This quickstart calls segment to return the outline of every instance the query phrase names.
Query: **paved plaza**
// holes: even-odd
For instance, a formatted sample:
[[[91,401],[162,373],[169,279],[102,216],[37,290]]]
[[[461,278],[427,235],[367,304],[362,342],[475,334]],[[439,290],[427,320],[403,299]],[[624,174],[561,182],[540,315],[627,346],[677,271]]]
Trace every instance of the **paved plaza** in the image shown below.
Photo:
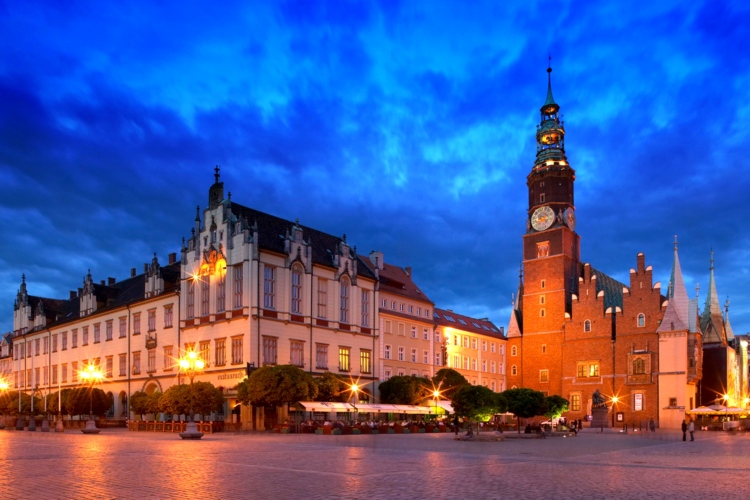
[[[338,436],[250,433],[224,433],[208,435],[199,441],[183,441],[173,434],[138,433],[110,428],[93,437],[69,430],[63,434],[5,430],[0,432],[0,499],[54,498],[59,499],[276,499],[385,498],[389,499],[566,498],[740,499],[749,497],[747,483],[750,435],[698,432],[695,442],[682,442],[681,433],[669,431],[623,434],[585,430],[575,438],[509,439],[499,442],[456,442],[451,434],[376,435]]]

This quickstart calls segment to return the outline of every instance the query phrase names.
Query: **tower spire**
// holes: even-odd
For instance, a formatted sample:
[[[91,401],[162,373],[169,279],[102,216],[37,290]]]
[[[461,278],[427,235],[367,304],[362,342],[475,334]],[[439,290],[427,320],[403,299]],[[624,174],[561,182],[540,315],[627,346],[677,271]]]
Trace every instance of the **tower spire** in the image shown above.
[[[675,331],[687,329],[689,325],[689,316],[690,302],[684,282],[678,255],[678,248],[677,237],[675,234],[674,241],[674,253],[672,271],[668,287],[668,298],[669,300],[666,311],[658,332],[665,331]]]
[[[709,284],[703,312],[701,318],[700,325],[704,335],[704,343],[717,343],[726,344],[727,338],[724,326],[724,320],[721,307],[719,305],[714,273],[714,253],[711,249]]]

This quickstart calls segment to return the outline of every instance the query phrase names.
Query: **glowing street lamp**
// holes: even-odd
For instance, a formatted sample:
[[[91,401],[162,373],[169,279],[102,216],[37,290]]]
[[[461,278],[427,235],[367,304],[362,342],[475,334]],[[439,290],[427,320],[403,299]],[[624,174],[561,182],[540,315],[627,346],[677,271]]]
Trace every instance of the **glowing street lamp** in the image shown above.
[[[0,392],[7,393],[7,392],[9,388],[9,383],[4,380],[5,379],[0,379]],[[3,420],[0,417],[0,430],[4,429],[5,427]]]
[[[614,430],[615,426],[615,420],[616,404],[617,404],[619,400],[618,396],[614,395],[611,399],[612,403],[612,427]]]
[[[103,379],[103,375],[101,371],[99,371],[95,365],[89,365],[79,372],[79,377],[90,385],[90,409],[89,418],[84,429],[81,430],[85,434],[97,434],[101,431],[96,426],[93,416],[93,391],[95,383],[100,383]]]
[[[193,403],[194,395],[194,389],[193,382],[195,376],[203,371],[205,365],[203,361],[196,352],[191,350],[186,353],[186,356],[179,360],[179,370],[187,375],[190,381],[190,417],[186,427],[186,431],[180,434],[181,439],[201,439],[203,433],[198,431],[197,427],[194,421]]]

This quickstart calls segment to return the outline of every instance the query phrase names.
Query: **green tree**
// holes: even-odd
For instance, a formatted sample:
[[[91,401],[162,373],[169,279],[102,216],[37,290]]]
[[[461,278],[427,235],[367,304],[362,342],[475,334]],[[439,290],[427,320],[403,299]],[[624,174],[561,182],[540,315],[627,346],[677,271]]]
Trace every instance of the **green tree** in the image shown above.
[[[454,393],[452,399],[452,404],[454,411],[458,416],[467,417],[472,421],[477,422],[488,422],[495,414],[507,411],[507,403],[504,397],[484,386],[465,385],[458,388]]]
[[[338,376],[330,372],[326,371],[319,377],[314,379],[317,387],[317,395],[315,401],[345,402],[350,395],[347,383]]]
[[[317,385],[310,374],[293,365],[279,365],[277,366],[264,366],[254,371],[249,377],[238,384],[237,389],[237,397],[239,401],[246,405],[270,407],[276,407],[288,403],[313,400],[317,394]]]
[[[189,415],[190,411],[191,385],[187,384],[179,384],[171,387],[163,393],[155,393],[158,398],[155,404],[158,412],[174,415]],[[202,415],[222,411],[224,400],[223,393],[210,382],[194,382],[193,387],[194,394],[193,405],[193,412]]]
[[[447,397],[450,398],[457,389],[463,386],[469,385],[468,380],[459,372],[451,368],[441,368],[432,379],[432,382],[435,388],[439,388],[440,392]]]
[[[403,404],[414,405],[422,403],[428,396],[430,392],[431,381],[425,377],[407,376],[394,376],[380,384],[378,389],[380,394],[381,403],[392,404]]]
[[[94,416],[104,415],[111,408],[112,404],[111,397],[98,388],[82,387],[71,389],[66,393],[63,393],[63,408],[66,413],[70,415],[88,415],[90,410]]]
[[[0,396],[0,412],[7,415],[18,416],[18,391],[7,391],[4,396]],[[30,412],[31,404],[31,398],[28,394],[21,392],[21,412],[27,414]],[[35,400],[35,412],[38,407],[36,399]]]
[[[557,395],[553,395],[546,397],[545,401],[547,410],[544,415],[550,419],[558,419],[565,412],[569,410],[569,401],[561,396]]]
[[[194,394],[194,401],[193,406],[194,412],[203,415],[209,414],[215,412],[219,412],[223,409],[224,397],[222,391],[209,382],[194,382],[193,386]]]
[[[149,395],[142,391],[137,391],[131,396],[130,401],[130,410],[136,415],[143,415],[150,412],[149,409],[150,408]]]
[[[530,418],[539,415],[545,415],[547,408],[544,393],[526,388],[507,389],[502,394],[507,402],[507,410],[515,415],[518,420],[518,431],[520,434],[521,418]]]
[[[188,414],[190,407],[190,386],[186,384],[177,384],[179,385],[174,385],[167,389],[159,398],[159,405],[160,411],[168,414],[175,415]]]

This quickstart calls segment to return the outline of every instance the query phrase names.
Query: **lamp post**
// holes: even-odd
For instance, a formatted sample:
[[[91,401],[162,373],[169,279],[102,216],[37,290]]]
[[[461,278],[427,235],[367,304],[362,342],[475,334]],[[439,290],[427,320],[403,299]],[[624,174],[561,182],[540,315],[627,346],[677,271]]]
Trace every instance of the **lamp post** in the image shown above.
[[[191,350],[186,353],[186,356],[179,360],[179,368],[180,372],[184,372],[190,380],[190,413],[189,420],[186,427],[186,431],[179,434],[182,439],[201,439],[204,434],[197,429],[194,419],[193,405],[194,393],[193,381],[195,376],[203,371],[204,365],[204,361],[200,358],[196,352]]]
[[[722,398],[724,400],[725,410],[725,421],[728,421],[728,414],[729,400],[729,396],[728,394],[724,394]]]
[[[7,394],[8,388],[9,390],[9,385],[4,379],[0,379],[0,392]],[[4,429],[5,425],[2,417],[0,417],[0,430]]]
[[[30,402],[30,417],[29,424],[27,428],[28,431],[36,431],[36,426],[34,414],[34,395],[38,388],[38,384],[35,389],[34,387],[31,388],[30,397],[31,401]]]
[[[350,387],[350,393],[351,391],[350,400],[352,394],[354,397],[354,404],[352,404],[356,414],[358,411],[356,404],[359,402],[358,397],[358,393],[360,389],[359,385],[357,383],[353,383]],[[356,415],[354,419],[358,419]]]
[[[612,427],[614,430],[615,426],[615,421],[616,405],[619,400],[620,399],[616,396],[612,396],[611,400],[612,402]]]
[[[89,383],[90,389],[90,409],[89,418],[84,429],[81,430],[85,434],[97,434],[101,431],[96,426],[93,416],[93,391],[94,385],[102,380],[103,376],[102,372],[98,370],[96,366],[92,365],[88,365],[85,369],[79,372],[79,375],[81,379]]]

